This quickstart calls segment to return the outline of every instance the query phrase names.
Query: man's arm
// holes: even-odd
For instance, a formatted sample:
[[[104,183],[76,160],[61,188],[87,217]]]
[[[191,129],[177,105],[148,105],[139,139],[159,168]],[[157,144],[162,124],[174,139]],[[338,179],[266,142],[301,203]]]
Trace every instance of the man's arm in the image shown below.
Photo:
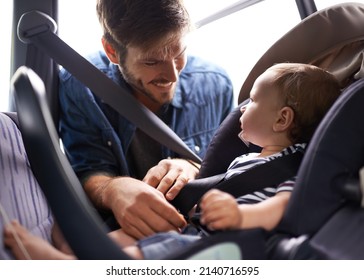
[[[97,206],[103,209],[108,209],[112,211],[116,219],[127,234],[138,239],[160,232],[169,231],[173,230],[178,231],[187,224],[184,219],[178,212],[164,197],[162,193],[156,189],[141,181],[128,177],[111,177],[104,175],[95,175],[88,178],[84,184],[84,188],[91,199]]]

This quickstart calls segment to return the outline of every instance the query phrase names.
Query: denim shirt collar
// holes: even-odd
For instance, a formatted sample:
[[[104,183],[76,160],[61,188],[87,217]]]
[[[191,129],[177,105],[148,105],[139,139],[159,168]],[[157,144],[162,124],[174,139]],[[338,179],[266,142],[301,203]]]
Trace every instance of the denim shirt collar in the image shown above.
[[[182,96],[181,92],[181,88],[178,86],[177,85],[174,96],[172,100],[171,105],[177,108],[183,108]]]

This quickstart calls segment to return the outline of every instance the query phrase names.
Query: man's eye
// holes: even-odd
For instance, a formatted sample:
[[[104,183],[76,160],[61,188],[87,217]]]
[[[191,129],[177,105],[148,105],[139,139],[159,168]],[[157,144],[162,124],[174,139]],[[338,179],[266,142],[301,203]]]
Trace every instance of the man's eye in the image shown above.
[[[147,61],[149,62],[145,62],[143,63],[147,66],[154,66],[158,63],[155,61]]]

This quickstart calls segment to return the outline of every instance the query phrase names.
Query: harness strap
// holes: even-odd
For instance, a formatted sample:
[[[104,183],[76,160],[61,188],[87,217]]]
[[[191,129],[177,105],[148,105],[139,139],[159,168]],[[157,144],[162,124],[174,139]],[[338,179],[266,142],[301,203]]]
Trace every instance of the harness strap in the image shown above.
[[[184,186],[172,203],[185,216],[208,190],[215,188],[231,194],[236,198],[240,196],[258,191],[270,186],[278,184],[295,176],[297,172],[303,157],[303,153],[298,151],[295,153],[280,157],[262,164],[256,166],[244,172],[232,177],[227,180],[224,180],[225,173],[205,178],[193,180]]]

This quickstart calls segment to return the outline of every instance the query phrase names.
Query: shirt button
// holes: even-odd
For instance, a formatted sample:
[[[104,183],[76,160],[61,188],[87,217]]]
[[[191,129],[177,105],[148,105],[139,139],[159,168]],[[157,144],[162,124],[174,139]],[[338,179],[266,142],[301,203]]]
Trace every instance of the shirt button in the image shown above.
[[[111,141],[107,141],[107,144],[109,147],[112,146],[112,142]]]
[[[196,145],[195,147],[194,147],[196,152],[199,152],[200,151],[200,147]]]

